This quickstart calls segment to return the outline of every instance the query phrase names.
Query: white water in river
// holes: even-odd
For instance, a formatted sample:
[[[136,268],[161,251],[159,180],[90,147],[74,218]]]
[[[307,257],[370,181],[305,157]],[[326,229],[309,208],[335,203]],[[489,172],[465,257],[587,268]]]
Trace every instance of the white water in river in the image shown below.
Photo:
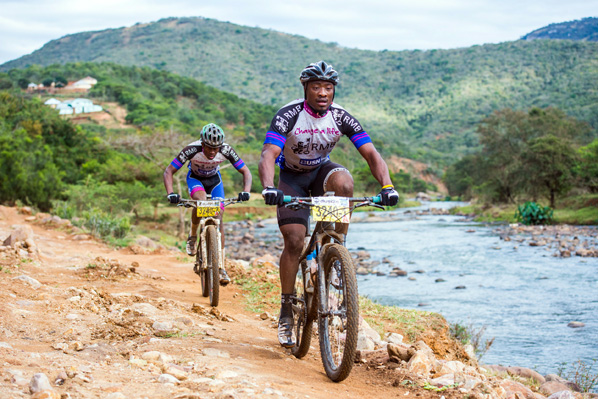
[[[488,339],[494,337],[494,343],[482,359],[482,363],[531,367],[544,374],[555,373],[563,361],[570,365],[579,359],[588,362],[598,357],[598,258],[558,258],[552,256],[554,249],[548,250],[544,247],[531,247],[526,243],[502,241],[492,227],[463,220],[455,216],[416,216],[404,209],[394,212],[398,220],[372,223],[351,223],[346,247],[353,253],[361,249],[367,250],[373,260],[390,259],[394,265],[408,271],[417,280],[411,281],[406,277],[358,276],[359,293],[382,304],[441,313],[449,322],[472,326],[476,329],[486,326],[483,338]],[[449,207],[455,203],[428,203],[418,209]],[[584,328],[571,328],[566,325],[573,320],[585,323]],[[377,270],[388,272],[390,267],[379,266]],[[363,215],[354,214],[354,220]],[[414,273],[421,269],[425,273]],[[466,289],[455,289],[463,285]],[[435,282],[438,278],[446,281]]]

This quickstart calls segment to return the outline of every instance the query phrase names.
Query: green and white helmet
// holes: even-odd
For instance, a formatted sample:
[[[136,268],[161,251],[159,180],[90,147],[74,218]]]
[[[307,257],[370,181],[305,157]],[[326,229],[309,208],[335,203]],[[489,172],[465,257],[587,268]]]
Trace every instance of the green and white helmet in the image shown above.
[[[210,124],[205,125],[202,130],[200,135],[202,143],[208,146],[213,147],[219,147],[223,144],[225,135],[222,129],[217,125],[213,123],[208,123]]]

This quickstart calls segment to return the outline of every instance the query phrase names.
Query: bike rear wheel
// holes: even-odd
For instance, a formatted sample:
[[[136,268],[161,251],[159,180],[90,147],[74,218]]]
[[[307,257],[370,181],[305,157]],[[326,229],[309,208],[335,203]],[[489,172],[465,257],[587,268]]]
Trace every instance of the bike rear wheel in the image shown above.
[[[354,364],[357,344],[359,319],[357,282],[351,256],[348,250],[340,244],[333,244],[326,248],[323,258],[324,276],[324,281],[318,283],[319,295],[323,305],[318,308],[322,311],[318,320],[320,349],[323,363],[326,373],[330,379],[336,382],[342,381],[348,377]]]
[[[301,271],[297,278],[295,298],[293,300],[293,313],[296,342],[295,346],[291,350],[292,354],[298,358],[302,358],[308,353],[310,346],[313,329],[314,318],[310,311],[309,306],[312,302],[313,294],[308,294],[305,289],[307,281],[306,282],[307,262],[304,260],[300,263]]]
[[[220,256],[217,237],[217,231],[215,226],[209,225],[206,229],[206,239],[207,261],[205,272],[206,278],[208,281],[210,304],[212,306],[218,306],[219,300],[219,260]]]

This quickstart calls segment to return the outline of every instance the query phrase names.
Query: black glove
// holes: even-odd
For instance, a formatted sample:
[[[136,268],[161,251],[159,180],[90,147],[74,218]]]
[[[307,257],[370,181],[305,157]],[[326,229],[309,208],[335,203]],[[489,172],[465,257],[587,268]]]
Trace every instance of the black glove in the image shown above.
[[[390,187],[383,188],[379,194],[381,198],[381,204],[385,206],[394,206],[398,203],[399,195],[397,191],[392,186],[388,186]]]
[[[248,201],[250,198],[250,193],[248,192],[240,192],[238,195],[238,201]]]
[[[283,191],[271,186],[267,186],[262,192],[262,196],[264,197],[266,205],[283,205],[284,195]]]
[[[168,201],[172,204],[178,204],[180,201],[180,196],[179,194],[171,193],[167,196]]]

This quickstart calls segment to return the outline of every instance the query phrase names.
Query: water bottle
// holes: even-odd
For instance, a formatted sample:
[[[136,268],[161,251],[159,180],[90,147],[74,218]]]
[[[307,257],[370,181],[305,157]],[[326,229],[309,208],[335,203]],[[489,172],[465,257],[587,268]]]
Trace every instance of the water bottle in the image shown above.
[[[315,278],[317,271],[316,253],[315,249],[312,253],[308,254],[306,258],[307,262],[306,279],[306,293],[314,293],[314,286]]]

